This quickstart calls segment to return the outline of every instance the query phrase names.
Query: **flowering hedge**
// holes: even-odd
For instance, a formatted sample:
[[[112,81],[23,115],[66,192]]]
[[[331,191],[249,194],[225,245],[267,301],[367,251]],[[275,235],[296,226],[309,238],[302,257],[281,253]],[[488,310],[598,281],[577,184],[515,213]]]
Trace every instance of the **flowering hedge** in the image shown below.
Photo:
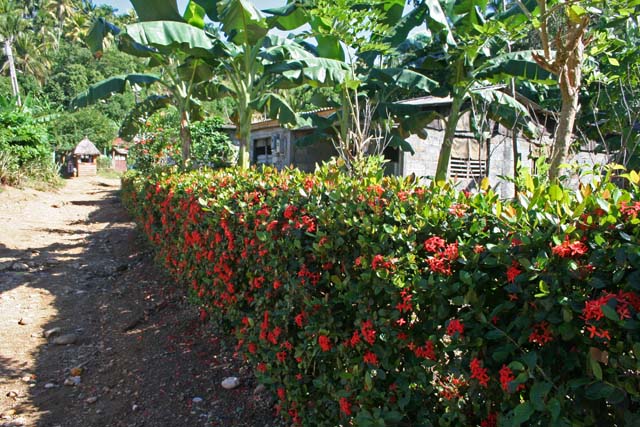
[[[159,252],[160,258],[176,278],[188,285],[202,312],[237,336],[237,348],[255,367],[257,376],[278,395],[277,412],[299,425],[474,425],[478,426],[559,425],[639,425],[640,357],[640,201],[635,183],[629,192],[603,180],[572,191],[557,185],[543,186],[531,178],[515,203],[502,201],[489,189],[474,195],[445,188],[424,188],[408,180],[373,175],[353,180],[327,165],[311,176],[294,170],[229,170],[148,177],[129,175],[123,179],[123,200]]]

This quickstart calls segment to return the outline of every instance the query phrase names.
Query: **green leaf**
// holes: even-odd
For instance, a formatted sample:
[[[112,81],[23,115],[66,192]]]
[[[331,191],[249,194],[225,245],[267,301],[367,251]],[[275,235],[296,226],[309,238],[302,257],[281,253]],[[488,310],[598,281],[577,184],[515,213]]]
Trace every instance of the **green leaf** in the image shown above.
[[[548,191],[549,192],[549,196],[552,201],[562,201],[564,197],[564,193],[562,189],[559,185],[555,184],[551,185]]]
[[[164,54],[180,52],[201,58],[216,59],[219,52],[214,51],[217,47],[210,35],[205,31],[185,23],[165,21],[155,21],[153,22],[145,22],[127,25],[120,36],[120,50],[135,56],[148,57],[156,50]]]
[[[139,20],[143,22],[148,21],[170,21],[185,22],[179,12],[176,0],[156,0],[152,1],[144,0],[130,0],[135,10]]]
[[[523,423],[527,422],[531,416],[534,412],[534,408],[532,406],[529,402],[525,402],[518,405],[513,411],[512,426],[519,426]]]
[[[591,370],[595,378],[601,381],[603,377],[603,375],[601,367],[598,361],[593,358],[589,355],[588,356],[589,362]]]
[[[537,353],[532,351],[525,353],[522,355],[522,359],[526,364],[529,369],[530,370],[534,370],[536,366],[537,362]]]
[[[266,17],[250,2],[246,0],[222,0],[218,6],[218,17],[223,29],[229,40],[237,45],[253,45],[257,44],[259,40],[266,36],[269,29]]]
[[[533,59],[534,55],[543,55],[544,53],[539,50],[527,50],[501,54],[489,59],[481,66],[476,74],[477,78],[490,78],[505,75],[520,78],[524,80],[535,82],[553,84],[555,83],[555,77],[549,72],[540,67],[537,62]]]
[[[85,91],[72,100],[70,104],[71,108],[79,108],[94,104],[100,100],[107,98],[114,93],[124,93],[128,83],[144,86],[148,86],[160,80],[159,76],[152,74],[130,74],[128,75],[115,76],[104,80],[92,85]]]
[[[399,88],[407,91],[416,90],[420,90],[425,92],[429,92],[433,89],[438,86],[438,82],[427,77],[422,74],[403,68],[384,68],[386,69],[372,68],[366,81],[367,84],[374,84],[384,88]]]
[[[188,24],[196,27],[202,29],[204,28],[204,17],[206,13],[205,9],[196,2],[191,0],[188,4],[183,17]]]
[[[116,36],[121,32],[120,28],[101,17],[96,19],[92,25],[85,40],[86,44],[94,55],[98,56],[104,50],[104,39],[110,34]]]
[[[532,404],[535,410],[542,412],[544,412],[546,408],[545,401],[547,395],[553,386],[547,382],[535,382],[531,388],[530,393],[530,399]]]
[[[620,319],[617,313],[614,308],[613,308],[607,304],[602,304],[601,309],[606,318],[618,322]]]

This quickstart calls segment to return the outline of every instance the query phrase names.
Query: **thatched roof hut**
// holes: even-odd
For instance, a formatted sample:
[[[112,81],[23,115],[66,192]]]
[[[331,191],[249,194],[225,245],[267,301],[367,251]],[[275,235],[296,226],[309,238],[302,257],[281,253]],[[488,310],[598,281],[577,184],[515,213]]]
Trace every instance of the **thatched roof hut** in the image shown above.
[[[75,176],[93,176],[97,174],[97,167],[96,160],[101,154],[100,152],[90,140],[86,136],[75,148],[73,152],[74,166],[74,172]]]
[[[101,154],[100,152],[90,140],[86,136],[75,148],[73,152],[74,156],[100,156]]]

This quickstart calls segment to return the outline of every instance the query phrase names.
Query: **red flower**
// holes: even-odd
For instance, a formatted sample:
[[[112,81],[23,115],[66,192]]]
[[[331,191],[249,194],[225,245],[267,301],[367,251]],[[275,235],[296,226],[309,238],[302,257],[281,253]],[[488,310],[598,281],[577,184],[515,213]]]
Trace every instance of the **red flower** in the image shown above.
[[[445,240],[440,237],[436,236],[434,236],[427,239],[424,243],[424,247],[427,252],[429,252],[433,253],[437,252],[445,247]]]
[[[297,212],[297,208],[296,207],[292,205],[289,205],[285,208],[284,215],[285,218],[290,220],[295,218],[295,213]]]
[[[502,389],[506,392],[509,392],[509,383],[514,380],[515,380],[515,376],[514,376],[512,371],[508,366],[503,364],[503,365],[499,372],[500,377],[500,381]]]
[[[396,305],[396,309],[400,312],[408,312],[412,310],[413,308],[411,301],[412,297],[412,295],[408,292],[405,290],[403,290],[399,293],[401,294],[402,302]]]
[[[254,343],[249,343],[248,345],[248,349],[249,353],[254,354],[256,353],[257,349],[257,345]]]
[[[447,327],[447,335],[448,335],[453,337],[455,333],[458,333],[460,337],[462,337],[464,332],[464,326],[462,322],[461,322],[457,319],[451,319]]]
[[[519,269],[519,265],[517,261],[513,260],[511,266],[506,270],[507,279],[509,283],[513,283],[518,275],[523,271]]]
[[[475,358],[470,362],[471,376],[472,379],[477,379],[480,385],[486,388],[490,379],[487,373],[487,369],[482,366],[482,361],[477,358]]]
[[[367,351],[364,356],[363,359],[365,363],[373,365],[378,365],[379,362],[377,357],[376,354],[370,351]]]
[[[434,343],[429,339],[424,346],[420,347],[414,347],[413,351],[417,358],[418,357],[428,359],[435,361],[437,360],[435,353],[434,347]]]
[[[374,256],[371,264],[371,268],[374,270],[383,269],[389,270],[393,268],[393,261],[385,261],[383,255],[378,254]]]
[[[258,371],[263,373],[267,371],[267,367],[265,363],[263,362],[259,362],[256,368]]]
[[[566,236],[564,241],[560,244],[553,247],[552,249],[552,253],[562,258],[569,258],[578,257],[583,255],[587,253],[588,247],[583,243],[579,241],[575,241],[573,242],[569,241],[569,236]]]
[[[539,346],[543,346],[547,343],[553,341],[553,337],[551,332],[549,323],[547,321],[543,321],[533,325],[533,330],[529,336],[529,342],[535,343],[539,345]]]
[[[286,351],[282,351],[276,353],[277,360],[280,362],[284,362],[286,359],[287,353]]]
[[[586,328],[587,330],[590,334],[590,338],[594,338],[595,337],[604,339],[605,341],[606,342],[611,340],[611,338],[608,330],[603,329],[599,329],[593,325],[588,325]]]
[[[278,389],[277,387],[277,392],[278,398],[282,401],[284,401],[286,396],[285,395],[285,389],[281,387],[279,387]]]
[[[485,247],[483,245],[477,244],[476,244],[473,249],[474,253],[479,254],[483,253],[485,251]]]
[[[497,427],[497,414],[495,413],[492,413],[488,414],[487,418],[481,421],[481,427]]]
[[[306,315],[306,314],[304,311],[296,315],[294,319],[296,324],[299,328],[302,328]]]
[[[339,398],[340,411],[343,413],[347,416],[350,416],[352,413],[350,407],[351,405],[347,398],[343,397]]]
[[[331,345],[330,341],[328,337],[324,335],[319,335],[318,340],[318,342],[322,350],[322,351],[326,352],[331,350]]]
[[[366,341],[371,345],[373,345],[375,341],[376,337],[376,332],[373,328],[373,324],[372,321],[363,321],[361,324],[361,332],[364,339]]]

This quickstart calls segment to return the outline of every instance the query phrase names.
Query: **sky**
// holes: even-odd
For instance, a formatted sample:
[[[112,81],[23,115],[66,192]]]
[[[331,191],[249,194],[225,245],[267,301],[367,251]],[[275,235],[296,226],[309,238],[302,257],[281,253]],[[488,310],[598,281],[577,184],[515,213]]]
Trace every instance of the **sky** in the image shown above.
[[[98,5],[102,4],[106,4],[111,6],[117,9],[119,13],[125,13],[132,8],[131,4],[129,0],[94,0],[94,4]],[[264,9],[281,6],[285,4],[287,0],[254,0],[253,3],[258,9]],[[185,8],[188,0],[178,0],[178,4],[181,10]]]

